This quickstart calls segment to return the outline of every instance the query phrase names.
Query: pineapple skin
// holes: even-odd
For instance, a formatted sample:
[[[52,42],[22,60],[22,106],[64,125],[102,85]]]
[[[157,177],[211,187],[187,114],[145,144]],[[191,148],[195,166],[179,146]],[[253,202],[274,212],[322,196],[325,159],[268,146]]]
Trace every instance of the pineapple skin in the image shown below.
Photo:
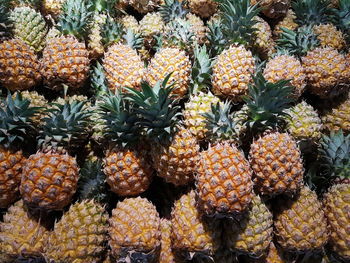
[[[198,206],[202,212],[208,215],[224,214],[239,214],[248,209],[253,197],[252,189],[253,191],[252,172],[248,162],[240,151],[234,146],[227,143],[217,143],[216,145],[208,147],[210,148],[200,154],[200,161],[196,178],[198,201]]]
[[[331,187],[324,196],[323,202],[325,214],[327,218],[330,234],[330,246],[334,252],[345,260],[350,260],[350,231],[349,227],[350,223],[350,216],[349,212],[350,202],[350,184],[336,184]]]
[[[322,116],[322,121],[325,128],[329,131],[337,131],[341,128],[344,132],[349,133],[350,131],[350,99],[349,97],[344,101],[340,102],[340,104],[333,108]]]
[[[261,18],[257,16],[253,18],[258,22],[252,27],[256,29],[254,38],[254,46],[258,52],[263,58],[267,58],[271,56],[275,51],[275,44],[272,35],[272,31],[270,26],[266,21]]]
[[[344,55],[340,53],[335,49],[328,47],[323,48],[317,48],[313,50],[308,52],[302,59],[302,64],[305,70],[307,78],[307,82],[310,87],[310,92],[322,98],[327,98],[331,96],[337,95],[341,89],[340,85],[344,84],[349,83],[350,75],[350,69]]]
[[[286,16],[279,22],[276,25],[273,31],[273,35],[276,37],[279,37],[282,32],[283,32],[281,28],[286,28],[293,31],[294,30],[298,28],[298,24],[295,22],[296,16],[293,10],[291,9],[290,8],[287,12]]]
[[[154,205],[144,198],[138,197],[136,198],[128,198],[118,203],[116,208],[112,210],[112,215],[109,220],[109,245],[111,249],[111,253],[114,258],[126,258],[128,253],[144,253],[152,258],[157,258],[159,253],[161,236],[159,215]]]
[[[48,41],[43,53],[43,57],[41,61],[41,72],[44,78],[44,83],[48,85],[51,89],[61,88],[60,85],[65,84],[72,88],[79,88],[84,84],[88,77],[89,73],[89,65],[90,63],[87,50],[84,43],[80,43],[75,37],[69,36],[63,36],[55,38]]]
[[[124,27],[125,28],[130,29],[136,34],[140,33],[140,27],[139,23],[134,16],[128,15],[124,15],[126,16],[121,17],[119,21]]]
[[[13,151],[0,146],[0,208],[7,208],[11,204],[16,201],[19,197],[19,188],[21,180],[22,170],[23,165],[25,161],[25,157],[23,155],[21,151]]]
[[[140,89],[141,83],[144,77],[145,72],[144,65],[136,51],[130,47],[126,45],[119,44],[115,44],[110,46],[104,56],[103,64],[109,89],[113,91],[125,87]]]
[[[184,97],[188,90],[190,82],[191,74],[191,63],[189,58],[184,51],[176,48],[163,48],[155,54],[150,63],[147,69],[147,74],[146,76],[147,80],[151,86],[154,86],[158,81],[162,81],[168,74],[172,73],[172,74],[168,82],[168,85],[175,83],[173,93],[181,98]]]
[[[40,66],[36,56],[33,50],[23,40],[17,39],[12,39],[0,43],[0,82],[3,86],[11,91],[26,90],[31,88],[38,84],[41,79]]]
[[[339,50],[343,49],[346,44],[345,41],[344,37],[342,32],[336,28],[333,24],[319,24],[321,25],[316,25],[313,27],[313,31],[317,36],[317,37],[320,42],[321,47],[330,47]]]
[[[245,254],[256,257],[260,257],[264,255],[268,249],[272,241],[273,233],[273,218],[272,214],[258,195],[254,195],[249,209],[238,222],[232,220],[227,222],[224,233],[228,248],[234,251],[238,251]]]
[[[189,0],[188,2],[188,6],[192,13],[193,13],[201,17],[202,18],[208,18],[212,16],[217,10],[218,5],[215,1],[211,0]]]
[[[141,151],[126,149],[118,148],[108,153],[104,161],[104,172],[106,175],[106,180],[110,187],[112,191],[120,196],[136,196],[142,193],[147,190],[151,182],[153,175],[153,171],[145,153]]]
[[[241,96],[246,94],[248,90],[248,85],[252,80],[251,76],[255,70],[255,63],[251,51],[246,50],[243,46],[234,46],[234,45],[223,51],[218,57],[217,61],[213,68],[213,76],[212,78],[213,92],[215,95],[230,99],[234,101],[234,102],[238,102],[242,100]]]
[[[24,205],[22,199],[10,207],[4,217],[3,222],[0,222],[0,254],[10,257],[14,257],[15,258],[21,255],[39,255],[43,252],[48,240],[49,233],[44,226],[40,225],[40,222],[28,214],[27,208]],[[11,260],[7,262],[12,262]]]
[[[262,13],[266,16],[273,19],[285,16],[286,15],[289,8],[290,8],[291,0],[264,0],[260,1],[256,0],[251,0],[251,5],[259,4],[263,9],[262,8]]]
[[[46,15],[50,15],[56,18],[60,15],[62,11],[62,7],[66,0],[43,0],[42,7],[43,5],[43,10]]]
[[[186,16],[186,20],[190,23],[191,29],[191,30],[194,34],[197,42],[199,44],[204,44],[206,41],[206,34],[208,30],[208,29],[205,25],[202,19],[195,15],[191,13],[188,13]]]
[[[103,14],[95,13],[92,18],[92,21],[90,25],[90,32],[88,36],[88,44],[89,54],[90,58],[96,59],[103,55],[104,51],[104,47],[102,43],[102,37],[101,32],[102,34],[102,28],[106,21],[107,17],[105,14]]]
[[[14,24],[14,30],[13,28],[14,37],[21,39],[27,44],[32,47],[36,52],[40,51],[44,48],[45,42],[45,38],[48,31],[48,27],[44,19],[40,13],[29,7],[16,7],[10,14],[10,18]]]
[[[163,33],[165,26],[165,24],[160,13],[158,12],[152,12],[154,13],[149,13],[145,15],[139,23],[140,25],[140,31],[142,35],[148,39],[154,37],[152,36],[157,35]]]
[[[179,263],[182,262],[178,260],[172,248],[171,239],[171,229],[172,229],[170,220],[163,218],[162,218],[160,222],[161,230],[161,249],[160,254],[159,263]]]
[[[256,140],[251,146],[249,157],[251,166],[255,176],[253,179],[256,188],[259,193],[272,196],[284,193],[289,194],[294,194],[302,187],[304,170],[300,151],[295,141],[289,134],[285,133],[272,132]]]
[[[23,167],[23,172],[21,180],[20,190],[24,203],[30,207],[38,208],[42,210],[61,210],[70,203],[73,196],[76,191],[79,174],[79,169],[75,158],[65,153],[63,154],[52,151],[46,152],[39,152],[30,156],[26,161]]]
[[[289,198],[279,199],[279,201],[274,223],[276,239],[279,244],[284,250],[291,251],[307,251],[315,249],[320,249],[327,243],[328,239],[327,221],[324,212],[323,213],[321,202],[318,201],[316,193],[312,191],[307,187],[305,185],[293,199]]]
[[[49,242],[45,252],[46,257],[57,262],[91,263],[99,262],[99,260],[103,254],[105,249],[105,244],[107,240],[108,222],[108,215],[101,205],[92,200],[85,200],[71,206],[69,210],[63,216],[59,222],[55,224],[54,230],[50,235]]]
[[[151,144],[151,155],[154,167],[157,172],[157,175],[163,178],[168,182],[177,186],[182,185],[186,185],[190,183],[194,180],[194,175],[196,167],[198,163],[199,151],[199,146],[195,137],[185,128],[181,128],[174,136],[171,142],[165,145],[159,144]]]
[[[281,80],[290,79],[290,83],[295,89],[293,93],[293,97],[298,98],[301,96],[305,89],[306,85],[306,76],[305,71],[299,60],[293,56],[287,55],[278,55],[268,61],[264,70],[263,73],[265,79],[270,82],[275,83]]]

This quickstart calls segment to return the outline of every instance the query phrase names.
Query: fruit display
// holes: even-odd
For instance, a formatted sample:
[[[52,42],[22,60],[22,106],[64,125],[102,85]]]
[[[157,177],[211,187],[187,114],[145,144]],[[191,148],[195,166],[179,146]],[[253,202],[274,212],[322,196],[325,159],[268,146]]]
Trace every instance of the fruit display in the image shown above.
[[[350,0],[0,0],[0,263],[350,263]]]

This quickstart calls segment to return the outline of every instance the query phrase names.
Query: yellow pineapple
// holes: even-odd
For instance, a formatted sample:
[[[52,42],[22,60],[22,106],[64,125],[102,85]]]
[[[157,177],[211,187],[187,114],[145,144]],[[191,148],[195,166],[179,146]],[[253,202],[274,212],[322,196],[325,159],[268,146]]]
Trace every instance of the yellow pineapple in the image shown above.
[[[345,97],[337,101],[337,102],[333,107],[328,110],[326,110],[322,116],[322,121],[325,128],[329,131],[337,131],[341,129],[345,131],[346,133],[350,132],[350,120],[349,116],[350,112],[350,99],[348,93]]]
[[[251,0],[251,4],[254,5],[259,4],[259,5],[262,9],[263,14],[270,18],[277,18],[282,17],[286,15],[288,10],[289,9],[291,4],[291,0],[264,0],[260,1],[256,0]]]
[[[175,263],[180,262],[176,256],[172,248],[171,233],[172,226],[170,220],[164,218],[160,220],[161,232],[161,250],[160,254],[159,263]]]
[[[276,24],[273,31],[273,35],[277,37],[279,37],[282,32],[282,28],[285,28],[291,30],[295,30],[298,26],[298,25],[295,21],[296,17],[294,11],[291,9],[290,8],[287,12],[286,16],[280,21]]]
[[[124,15],[126,16],[121,17],[119,21],[123,26],[123,27],[127,29],[131,29],[135,34],[140,33],[140,27],[139,23],[134,16],[128,15]]]
[[[90,23],[90,31],[88,37],[88,44],[89,54],[90,58],[95,58],[95,59],[101,56],[104,52],[104,47],[102,41],[102,37],[101,32],[103,28],[103,25],[106,23],[107,17],[105,14],[94,13],[92,20]]]
[[[313,30],[319,40],[322,47],[330,47],[338,50],[342,50],[344,47],[346,43],[342,32],[336,28],[333,24],[322,24],[318,25],[314,25]]]
[[[201,19],[197,16],[191,13],[189,13],[186,15],[186,19],[189,23],[191,28],[191,30],[194,34],[197,42],[199,44],[204,44],[206,40],[206,34],[208,29],[207,28],[204,23],[202,19]]]
[[[257,16],[253,18],[258,22],[252,27],[256,29],[254,39],[255,37],[254,43],[254,47],[256,48],[258,52],[263,58],[267,58],[271,56],[275,51],[275,45],[274,41],[272,37],[272,31],[270,26],[266,21],[261,18]]]
[[[55,19],[56,18],[62,13],[62,8],[66,0],[43,0],[43,4],[42,2],[44,13],[48,15],[52,15]]]
[[[149,13],[145,15],[139,23],[140,25],[140,31],[143,36],[147,38],[151,38],[155,35],[159,35],[159,34],[163,33],[165,25],[165,24],[160,13],[159,12],[155,12],[153,13]]]

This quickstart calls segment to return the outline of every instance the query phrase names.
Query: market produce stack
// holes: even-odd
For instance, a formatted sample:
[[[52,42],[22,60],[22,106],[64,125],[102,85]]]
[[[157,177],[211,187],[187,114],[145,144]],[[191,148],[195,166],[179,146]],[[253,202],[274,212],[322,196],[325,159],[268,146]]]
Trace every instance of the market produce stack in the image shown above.
[[[109,262],[180,263],[184,262],[233,263],[239,262],[282,263],[350,262],[350,0],[344,0],[186,0],[0,0],[0,262],[100,263]]]

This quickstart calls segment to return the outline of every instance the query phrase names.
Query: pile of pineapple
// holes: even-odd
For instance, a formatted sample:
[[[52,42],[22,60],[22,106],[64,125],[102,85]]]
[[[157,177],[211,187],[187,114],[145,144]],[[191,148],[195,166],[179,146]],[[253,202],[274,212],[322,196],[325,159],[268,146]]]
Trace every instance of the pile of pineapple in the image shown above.
[[[350,262],[350,0],[182,0],[0,0],[0,263],[22,262],[89,263],[124,262],[163,263],[199,262],[210,263],[258,262],[263,263],[302,263]]]

